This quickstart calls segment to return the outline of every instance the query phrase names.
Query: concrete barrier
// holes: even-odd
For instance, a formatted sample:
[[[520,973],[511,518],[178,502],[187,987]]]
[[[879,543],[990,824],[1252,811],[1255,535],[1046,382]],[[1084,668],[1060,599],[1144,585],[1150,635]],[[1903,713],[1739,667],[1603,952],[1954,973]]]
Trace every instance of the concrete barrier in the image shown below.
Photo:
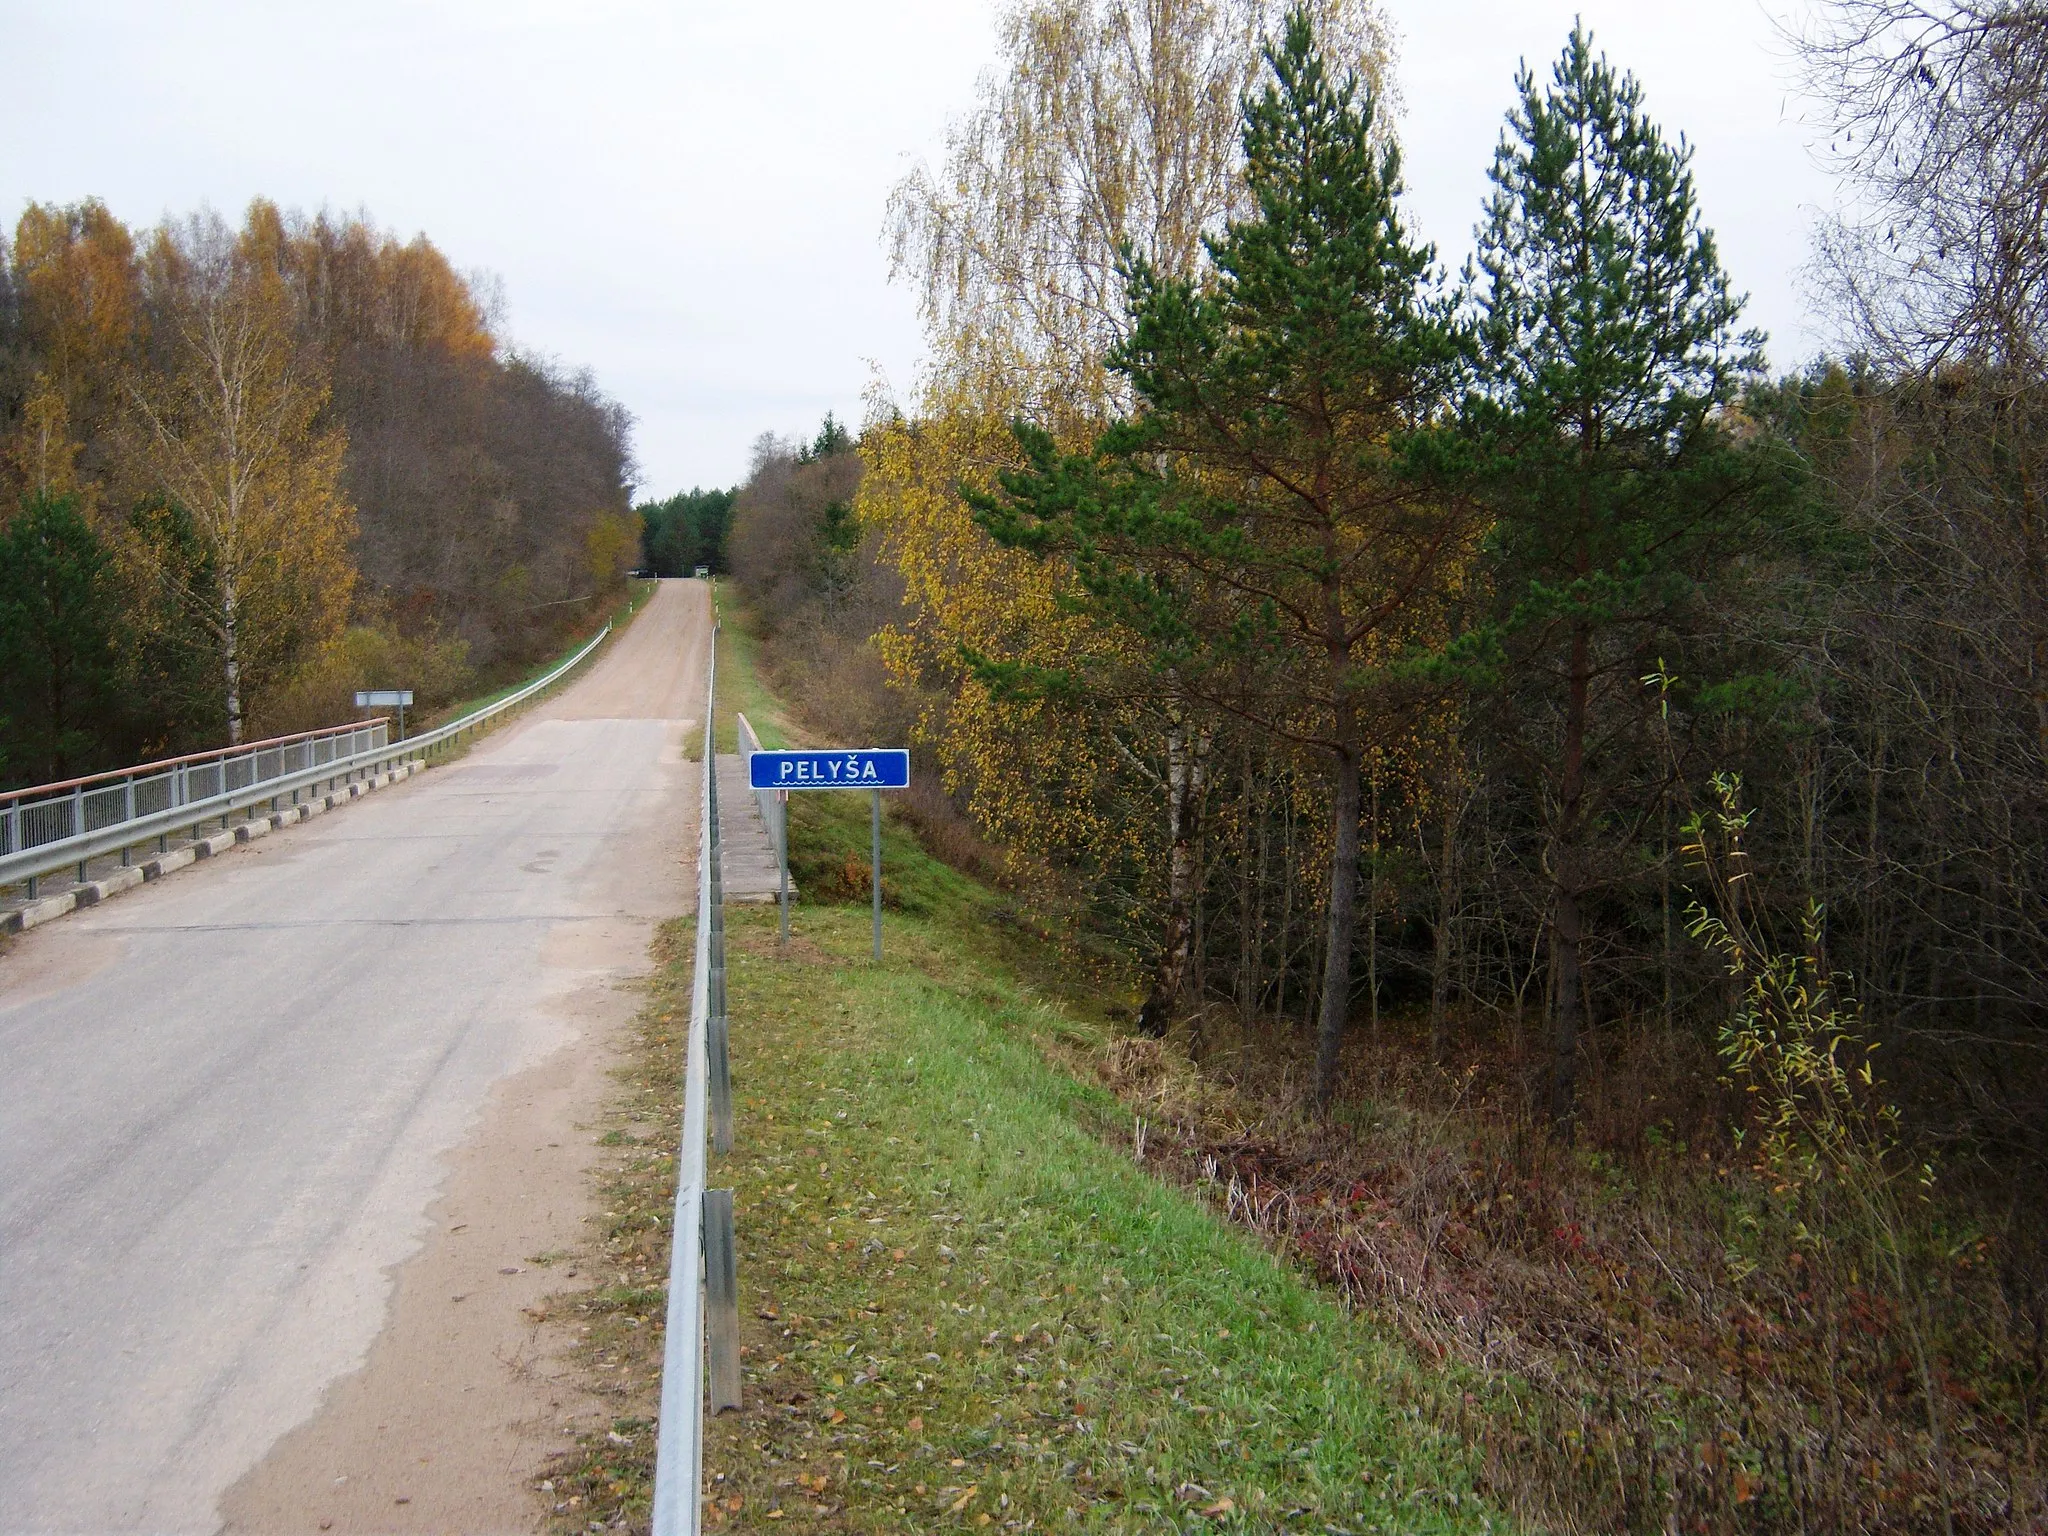
[[[194,863],[197,855],[188,847],[169,852],[147,861],[141,867],[146,880],[154,880]]]
[[[6,931],[22,932],[66,914],[76,907],[75,893],[67,891],[29,904],[10,914]]]
[[[141,867],[127,866],[112,871],[96,880],[75,887],[72,893],[79,908],[96,905],[101,901],[143,883],[146,877]]]

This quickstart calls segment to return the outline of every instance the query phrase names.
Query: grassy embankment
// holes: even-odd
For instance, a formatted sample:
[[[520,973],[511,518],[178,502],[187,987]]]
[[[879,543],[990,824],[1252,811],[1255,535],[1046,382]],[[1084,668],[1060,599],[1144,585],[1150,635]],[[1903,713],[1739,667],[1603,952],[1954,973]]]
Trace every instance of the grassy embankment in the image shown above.
[[[1002,898],[930,859],[892,819],[885,846],[886,962],[869,964],[866,891],[845,888],[867,856],[867,807],[861,796],[795,796],[790,837],[803,902],[788,949],[778,948],[772,911],[733,908],[727,929],[738,1150],[713,1164],[713,1181],[734,1186],[739,1214],[746,1406],[712,1423],[706,1454],[709,1528],[764,1531],[976,1529],[1470,1531],[1507,1528],[1473,1491],[1474,1469],[1460,1445],[1425,1427],[1425,1403],[1444,1390],[1376,1329],[1191,1198],[1157,1181],[1132,1158],[1130,1121],[1110,1094],[1055,1064],[1107,1038],[1085,1004],[1063,994],[1059,960],[1005,912]],[[671,924],[607,1142],[622,1149],[603,1186],[602,1289],[561,1298],[583,1334],[591,1377],[616,1403],[616,1421],[547,1475],[542,1490],[560,1530],[645,1524],[674,1143],[675,1061],[687,1014],[690,923]],[[766,732],[775,722],[737,644],[721,652],[722,692]]]

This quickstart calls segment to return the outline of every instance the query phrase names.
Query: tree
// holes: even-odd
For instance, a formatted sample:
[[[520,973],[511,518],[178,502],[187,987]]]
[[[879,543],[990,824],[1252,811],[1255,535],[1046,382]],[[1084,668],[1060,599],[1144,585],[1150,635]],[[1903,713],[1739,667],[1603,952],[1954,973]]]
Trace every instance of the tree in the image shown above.
[[[0,771],[12,779],[59,780],[101,765],[115,746],[116,726],[122,714],[118,590],[112,560],[70,497],[35,496],[0,531]]]
[[[641,504],[643,560],[659,576],[688,576],[701,564],[718,573],[727,570],[727,534],[737,490],[706,490],[696,488],[663,501]]]
[[[1937,383],[1954,419],[1941,441],[1964,447],[1952,460],[1962,541],[1978,545],[1978,579],[2001,586],[2002,625],[2024,649],[2037,757],[2048,768],[2048,440],[2048,43],[2048,5],[2041,0],[1828,0],[1795,39],[1810,92],[1821,101],[1830,136],[1824,157],[1855,193],[1821,240],[1818,269],[1855,346],[1891,369]]]
[[[1183,692],[1323,759],[1331,780],[1327,925],[1314,1093],[1325,1102],[1333,1092],[1350,1005],[1364,764],[1378,712],[1403,699],[1412,649],[1441,634],[1441,594],[1454,584],[1470,529],[1438,463],[1439,428],[1463,355],[1449,303],[1433,294],[1433,253],[1401,225],[1399,153],[1374,132],[1376,97],[1353,78],[1330,79],[1308,15],[1295,11],[1268,57],[1273,79],[1244,105],[1244,152],[1254,213],[1208,243],[1213,282],[1167,277],[1134,260],[1129,339],[1113,357],[1140,404],[1135,416],[1108,429],[1091,455],[1063,455],[1045,431],[1019,426],[1029,468],[1002,476],[1002,496],[976,498],[981,518],[998,541],[1068,559],[1088,603],[1118,628],[1142,637],[1150,663]]]
[[[53,391],[72,430],[87,438],[104,428],[119,409],[119,382],[148,326],[142,310],[141,277],[132,235],[99,201],[90,199],[65,208],[30,203],[18,219],[13,250],[14,284],[18,297],[22,338],[44,387]]]
[[[1477,304],[1483,374],[1468,419],[1491,453],[1489,574],[1500,605],[1498,632],[1509,652],[1510,718],[1524,769],[1544,787],[1554,1009],[1550,1113],[1565,1122],[1575,1101],[1586,901],[1598,882],[1589,844],[1618,787],[1626,733],[1653,705],[1641,682],[1667,635],[1710,580],[1759,533],[1762,481],[1719,417],[1760,364],[1760,335],[1734,333],[1740,309],[1699,215],[1684,144],[1670,145],[1642,111],[1640,87],[1592,52],[1589,35],[1575,27],[1545,89],[1525,67],[1491,175],[1495,188],[1479,236]]]
[[[890,232],[895,272],[917,281],[935,358],[921,403],[922,423],[873,433],[865,450],[875,468],[860,505],[906,578],[911,615],[886,645],[897,675],[961,704],[927,716],[956,780],[973,792],[984,820],[1069,868],[1123,869],[1122,851],[1158,846],[1159,894],[1111,896],[1158,936],[1142,1027],[1162,1033],[1178,1007],[1198,898],[1196,850],[1218,720],[1193,698],[1168,694],[1127,637],[1091,621],[1045,624],[1070,584],[1061,564],[1000,559],[951,487],[991,487],[993,469],[1016,458],[1002,424],[1021,415],[1079,449],[1131,403],[1129,379],[1108,364],[1129,319],[1121,251],[1135,246],[1164,277],[1195,280],[1209,261],[1203,238],[1252,207],[1239,133],[1238,102],[1262,69],[1262,45],[1283,14],[1275,0],[1041,0],[1012,7],[1000,22],[1005,69],[989,78],[979,107],[952,135],[944,178],[914,173],[891,196]],[[1368,0],[1320,0],[1310,8],[1326,48],[1383,90],[1392,54],[1384,22]],[[996,765],[1020,751],[1043,752],[1074,769],[977,792],[976,765]],[[1025,679],[1049,667],[1091,686],[1066,689],[1055,708],[1030,694]],[[1143,788],[1086,804],[1133,764]],[[971,656],[1010,672],[979,677]],[[986,591],[963,590],[968,578],[992,581]],[[918,463],[958,448],[960,460]],[[1108,829],[1132,815],[1150,825]],[[1084,881],[1108,894],[1102,874]]]
[[[1007,69],[988,78],[979,108],[952,131],[944,179],[919,169],[891,195],[889,232],[894,270],[917,282],[941,378],[972,379],[1003,414],[1021,412],[1054,429],[1075,421],[1089,435],[1128,400],[1122,377],[1106,365],[1127,313],[1118,253],[1129,243],[1146,252],[1155,271],[1191,279],[1205,260],[1203,238],[1250,207],[1238,134],[1237,105],[1262,68],[1262,47],[1283,14],[1275,0],[1042,0],[1009,6],[999,23]],[[1310,8],[1326,49],[1384,94],[1391,51],[1384,21],[1364,0],[1322,0]]]
[[[138,378],[129,389],[138,428],[133,446],[140,474],[187,516],[201,561],[174,560],[162,544],[143,542],[137,549],[147,579],[162,587],[214,645],[229,743],[242,741],[249,696],[280,680],[342,627],[355,577],[347,549],[354,530],[354,512],[340,490],[344,436],[319,420],[328,393],[312,358],[293,346],[287,297],[279,272],[215,221],[200,219],[181,231],[159,230],[150,256],[151,276],[168,329],[163,371]]]

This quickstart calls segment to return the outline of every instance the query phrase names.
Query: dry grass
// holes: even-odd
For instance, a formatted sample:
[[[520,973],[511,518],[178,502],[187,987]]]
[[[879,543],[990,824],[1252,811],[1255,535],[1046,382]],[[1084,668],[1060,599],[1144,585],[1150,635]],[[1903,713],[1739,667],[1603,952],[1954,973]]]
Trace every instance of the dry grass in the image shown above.
[[[1421,1026],[1355,1042],[1337,1115],[1303,1114],[1304,1045],[1293,1037],[1242,1038],[1196,1067],[1180,1043],[1119,1040],[1091,1053],[1098,1076],[1134,1114],[1131,1135],[1145,1162],[1295,1255],[1359,1309],[1392,1322],[1420,1355],[1476,1370],[1484,1388],[1448,1404],[1451,1429],[1477,1443],[1488,1492],[1534,1524],[1583,1532],[1895,1532],[2041,1529],[2048,1515],[2035,1428],[2041,1382],[2026,1329],[1994,1279],[1991,1246],[1950,1211],[1927,1207],[1916,1239],[1923,1307],[1939,1342],[1947,1455],[1934,1457],[1900,1326],[1900,1306],[1864,1273],[1824,1273],[1726,1134],[1733,1107],[1680,1085],[1714,1080],[1696,1045],[1646,1034],[1605,1064],[1577,1144],[1563,1144],[1532,1123],[1505,1043],[1474,1038],[1465,1063],[1429,1065]]]

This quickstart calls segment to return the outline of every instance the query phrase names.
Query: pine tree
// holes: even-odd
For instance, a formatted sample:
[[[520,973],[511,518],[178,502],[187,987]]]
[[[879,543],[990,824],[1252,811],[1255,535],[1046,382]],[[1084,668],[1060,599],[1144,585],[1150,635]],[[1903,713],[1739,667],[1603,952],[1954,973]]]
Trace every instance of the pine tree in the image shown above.
[[[69,497],[34,496],[0,532],[0,770],[13,780],[56,780],[100,766],[114,748],[113,731],[120,714],[120,655],[116,642],[119,608],[110,558]]]
[[[1002,478],[1002,496],[970,498],[998,541],[1068,559],[1089,605],[1139,640],[1166,692],[1194,699],[1319,756],[1330,770],[1330,868],[1315,1091],[1325,1101],[1333,1089],[1351,1000],[1363,765],[1377,714],[1401,694],[1408,651],[1432,633],[1436,603],[1468,529],[1433,462],[1439,423],[1463,354],[1452,312],[1437,290],[1433,251],[1410,236],[1399,218],[1399,153],[1376,129],[1373,94],[1329,76],[1306,14],[1295,12],[1267,56],[1272,79],[1243,105],[1246,173],[1255,212],[1208,243],[1213,281],[1163,277],[1140,257],[1131,261],[1129,338],[1112,358],[1140,405],[1134,417],[1107,430],[1091,455],[1063,456],[1045,433],[1018,428],[1030,468]]]
[[[1628,726],[1655,706],[1640,680],[1728,562],[1764,538],[1769,482],[1764,456],[1744,453],[1723,425],[1723,410],[1761,367],[1760,334],[1735,332],[1741,307],[1700,218],[1685,143],[1670,144],[1642,111],[1639,85],[1593,53],[1589,35],[1576,27],[1544,89],[1525,67],[1491,175],[1495,187],[1480,233],[1475,301],[1482,344],[1482,385],[1467,418],[1490,452],[1491,570],[1509,668],[1509,719],[1526,766],[1543,785],[1549,855],[1553,1048],[1548,1107],[1557,1122],[1569,1121],[1575,1100],[1587,900],[1601,881],[1592,858]]]

